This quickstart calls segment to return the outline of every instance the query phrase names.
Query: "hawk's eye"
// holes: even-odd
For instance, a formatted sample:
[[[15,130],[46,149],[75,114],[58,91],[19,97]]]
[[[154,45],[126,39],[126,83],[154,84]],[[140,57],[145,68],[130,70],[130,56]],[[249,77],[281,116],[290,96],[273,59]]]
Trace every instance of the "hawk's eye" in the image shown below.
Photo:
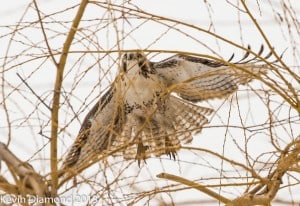
[[[123,71],[126,72],[127,72],[127,66],[126,62],[123,62],[123,66],[122,64],[123,68]]]
[[[123,55],[122,62],[122,68],[124,72],[127,72],[127,53]]]
[[[128,60],[132,60],[134,58],[134,54],[133,53],[129,53]]]
[[[141,53],[137,53],[137,57],[138,59],[142,59],[143,57]]]

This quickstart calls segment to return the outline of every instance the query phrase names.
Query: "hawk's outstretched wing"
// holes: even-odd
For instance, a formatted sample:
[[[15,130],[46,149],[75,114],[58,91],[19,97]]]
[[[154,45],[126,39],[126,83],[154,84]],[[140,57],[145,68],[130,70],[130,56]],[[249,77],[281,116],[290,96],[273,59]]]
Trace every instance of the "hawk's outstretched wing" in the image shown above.
[[[178,54],[160,62],[153,63],[153,66],[161,80],[175,92],[179,94],[183,98],[190,101],[200,101],[215,98],[223,98],[232,93],[235,92],[240,84],[246,84],[256,76],[266,71],[266,65],[258,61],[254,58],[249,60],[242,61],[235,63],[228,64],[197,57]],[[250,54],[246,53],[243,59],[245,59]],[[261,54],[262,48],[259,53]]]
[[[114,92],[114,88],[112,86],[102,97],[101,95],[100,101],[96,103],[86,116],[81,126],[80,130],[76,139],[69,151],[67,156],[64,161],[63,165],[63,169],[69,168],[74,166],[74,165],[78,164],[76,167],[82,167],[78,163],[84,163],[88,164],[90,160],[93,160],[94,156],[102,152],[107,148],[108,144],[113,141],[117,133],[121,132],[121,127],[123,119],[120,117],[125,116],[119,113],[123,112],[117,108],[116,103]]]

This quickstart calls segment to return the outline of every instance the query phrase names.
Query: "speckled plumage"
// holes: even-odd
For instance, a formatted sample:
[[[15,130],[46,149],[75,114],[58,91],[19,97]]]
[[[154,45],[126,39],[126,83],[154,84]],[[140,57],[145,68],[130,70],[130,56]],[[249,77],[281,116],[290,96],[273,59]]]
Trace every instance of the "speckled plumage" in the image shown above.
[[[254,76],[265,72],[265,65],[255,60],[233,63],[228,65],[216,61],[178,54],[160,62],[150,62],[142,52],[124,54],[122,60],[122,70],[110,88],[88,114],[84,120],[78,136],[64,161],[63,168],[79,168],[88,163],[97,161],[99,156],[112,155],[121,155],[126,159],[137,159],[139,163],[152,155],[158,156],[166,154],[174,158],[181,145],[192,141],[193,135],[200,132],[203,126],[209,122],[206,116],[212,113],[212,109],[199,106],[192,103],[215,98],[223,98],[236,91],[239,85],[248,83]],[[237,64],[239,68],[233,68]]]

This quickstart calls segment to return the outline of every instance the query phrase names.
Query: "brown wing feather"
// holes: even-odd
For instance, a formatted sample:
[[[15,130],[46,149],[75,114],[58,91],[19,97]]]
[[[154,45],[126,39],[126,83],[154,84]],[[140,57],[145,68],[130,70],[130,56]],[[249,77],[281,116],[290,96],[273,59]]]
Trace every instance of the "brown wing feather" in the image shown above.
[[[239,85],[246,84],[256,76],[265,73],[268,67],[267,65],[257,59],[256,57],[247,59],[251,53],[247,52],[241,60],[235,63],[231,63],[225,64],[225,63],[197,57],[184,55],[176,55],[160,62],[154,63],[152,64],[161,80],[164,83],[172,89],[172,91],[178,93],[183,98],[189,101],[200,101],[215,98],[223,98],[236,91]],[[260,48],[258,55],[262,54],[263,48]],[[268,59],[271,55],[267,55]]]
[[[68,153],[65,159],[63,164],[63,168],[67,168],[72,166],[76,164],[82,153],[82,149],[83,149],[85,144],[86,144],[90,134],[90,130],[92,125],[92,122],[99,111],[100,113],[104,107],[111,101],[113,93],[113,89],[109,89],[100,99],[100,101],[95,104],[85,117],[82,124],[76,139]]]

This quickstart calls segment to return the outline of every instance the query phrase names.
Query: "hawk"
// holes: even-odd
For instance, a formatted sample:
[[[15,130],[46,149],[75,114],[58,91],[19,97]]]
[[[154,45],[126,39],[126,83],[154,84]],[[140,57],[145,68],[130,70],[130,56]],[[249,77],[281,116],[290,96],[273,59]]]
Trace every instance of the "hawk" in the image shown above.
[[[149,61],[143,52],[132,52],[123,54],[120,64],[121,71],[108,90],[88,113],[83,122],[77,138],[68,153],[63,164],[63,169],[85,167],[99,160],[99,156],[121,155],[126,159],[137,159],[139,165],[141,160],[144,160],[152,155],[159,156],[166,154],[174,158],[181,145],[192,141],[194,135],[200,132],[203,126],[208,123],[207,115],[212,113],[213,109],[200,106],[194,103],[215,98],[224,98],[236,91],[239,85],[243,85],[266,71],[267,66],[256,58],[248,59],[249,51],[239,62],[231,63],[232,58],[228,61],[216,61],[182,54],[178,54],[159,62]],[[260,49],[259,56],[264,48]]]

